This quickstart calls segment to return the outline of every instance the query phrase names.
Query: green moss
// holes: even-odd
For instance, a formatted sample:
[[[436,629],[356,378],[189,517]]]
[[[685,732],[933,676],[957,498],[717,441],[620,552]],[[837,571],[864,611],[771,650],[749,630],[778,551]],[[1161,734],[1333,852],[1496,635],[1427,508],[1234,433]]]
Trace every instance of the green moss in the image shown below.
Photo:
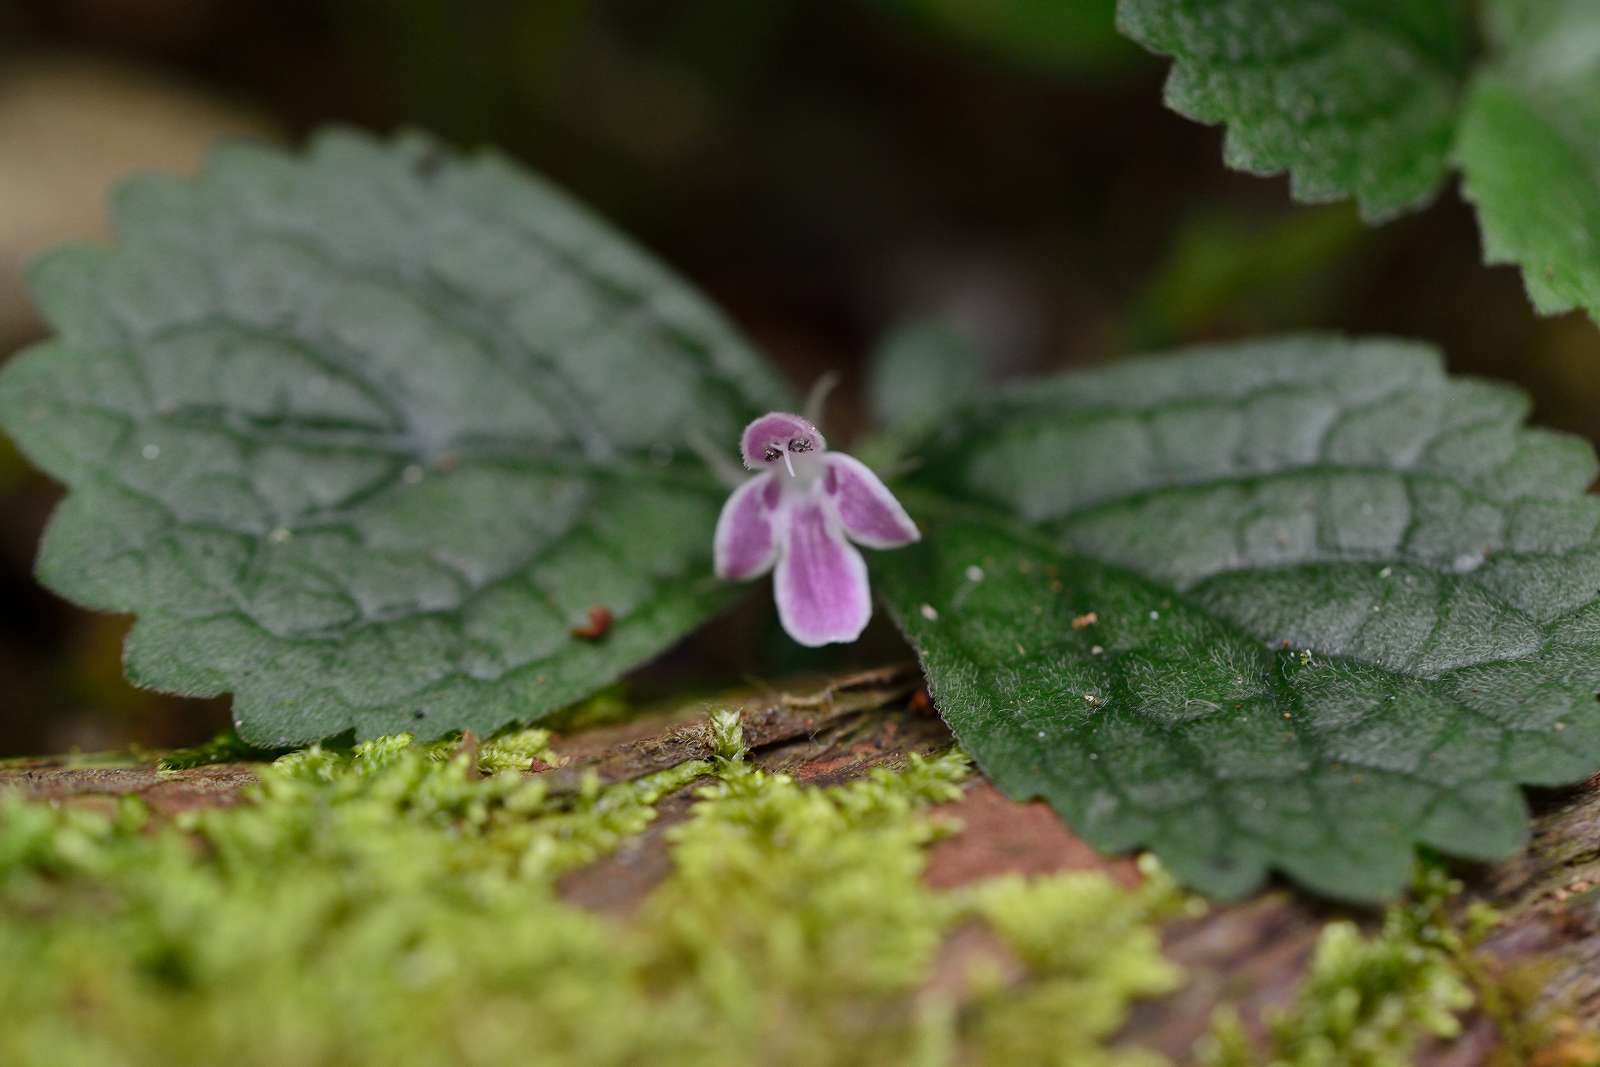
[[[532,761],[538,759],[554,764],[556,758],[549,748],[550,731],[530,728],[511,731],[492,738],[478,746],[478,768],[483,773],[492,773],[502,770],[528,770]],[[200,745],[167,751],[157,761],[158,770],[170,772],[226,762],[262,761],[285,755],[285,750],[263,750],[250,746],[231,729]],[[463,748],[459,733],[443,739],[418,745],[434,760],[448,760]],[[409,734],[400,734],[365,744],[370,751],[370,745],[407,747],[413,742]],[[317,751],[353,755],[359,746],[343,748],[336,745],[325,748],[318,746]]]
[[[616,683],[600,690],[583,700],[542,719],[548,728],[567,734],[628,719],[639,711],[629,698],[627,687],[624,683]]]
[[[730,762],[738,762],[743,760],[746,754],[746,746],[744,741],[740,714],[735,710],[724,709],[712,712],[708,722],[711,748],[716,758]]]
[[[643,917],[650,974],[693,976],[691,1001],[738,1047],[759,1049],[774,1063],[881,1063],[898,1061],[922,1040],[926,1024],[913,993],[931,968],[949,916],[943,901],[921,884],[922,849],[942,828],[915,812],[930,803],[953,798],[968,767],[961,757],[948,756],[832,789],[808,788],[737,762],[728,764],[719,782],[702,790],[692,818],[672,832],[673,876],[648,901]]]
[[[576,793],[552,797],[529,764],[561,762],[543,731],[528,730],[480,743],[388,737],[347,748],[312,746],[266,765],[242,804],[157,821],[135,799],[98,811],[0,797],[0,1063],[22,1067],[144,1067],[177,1062],[259,1065],[608,1064],[1058,1064],[1070,1067],[1147,1067],[1161,1058],[1113,1043],[1134,1002],[1175,989],[1181,974],[1160,954],[1159,925],[1189,903],[1151,860],[1142,887],[1129,891],[1098,872],[1000,879],[941,894],[921,879],[928,844],[959,829],[928,810],[958,796],[969,765],[957,752],[907,763],[834,788],[812,788],[749,763],[738,714],[720,711],[704,726],[713,756],[610,787],[590,777]],[[1326,929],[1295,1010],[1271,1022],[1269,1062],[1284,1067],[1384,1067],[1405,1062],[1421,1035],[1451,1033],[1468,994],[1470,948],[1479,931],[1449,921],[1450,881],[1431,870],[1371,940],[1342,922]],[[698,784],[688,817],[667,832],[672,870],[628,920],[605,919],[561,901],[558,877],[607,854],[651,824],[662,798]],[[1208,1062],[1229,1067],[1263,1062],[1235,1027],[1219,1022]],[[952,933],[985,927],[1006,954],[951,964]]]
[[[625,786],[588,790],[570,803],[549,802],[539,781],[509,771],[478,779],[463,755],[440,760],[438,750],[396,736],[337,752],[313,747],[266,767],[249,803],[153,826],[133,801],[113,817],[7,800],[0,819],[0,994],[13,1024],[0,1029],[0,1061],[8,1064],[305,1063],[491,1063],[524,1056],[531,1046],[618,1063],[648,1047],[644,1022],[670,1027],[632,977],[636,962],[610,926],[556,900],[550,887],[558,873],[593,859],[648,823],[656,800],[707,772],[709,764],[695,762]],[[616,1013],[641,1023],[623,1032],[596,1023]]]
[[[1332,921],[1323,930],[1303,984],[1292,1008],[1269,1020],[1267,1050],[1260,1056],[1230,1012],[1220,1015],[1201,1059],[1210,1067],[1407,1067],[1419,1042],[1428,1036],[1451,1038],[1460,1032],[1458,1014],[1474,1004],[1470,950],[1497,918],[1482,906],[1469,909],[1464,922],[1456,923],[1449,904],[1462,887],[1436,867],[1421,865],[1410,899],[1387,910],[1381,931],[1365,939],[1353,922]]]
[[[1159,923],[1189,907],[1187,898],[1149,856],[1141,861],[1146,878],[1140,889],[1131,892],[1098,873],[1069,873],[1029,881],[1012,876],[985,883],[972,893],[971,909],[988,923],[1031,971],[1033,979],[1016,989],[1001,985],[985,992],[968,1028],[968,1046],[980,1051],[975,1062],[1056,1065],[1063,1067],[1141,1067],[1166,1061],[1142,1050],[1108,1047],[1106,1043],[1121,1029],[1134,1000],[1170,992],[1180,986],[1183,974],[1161,954]],[[1062,1017],[1074,1020],[1070,1029],[1058,1025]]]
[[[495,773],[501,771],[527,771],[537,762],[552,766],[560,763],[560,758],[550,747],[550,732],[542,729],[528,728],[500,735],[481,744],[477,752],[477,765],[481,773]]]
[[[1174,974],[1154,953],[1159,887],[1131,896],[1096,874],[940,895],[920,880],[927,843],[954,830],[926,810],[957,795],[968,764],[957,753],[909,763],[836,788],[811,788],[749,765],[737,715],[718,714],[706,725],[715,757],[608,788],[591,779],[576,796],[549,797],[539,777],[518,773],[534,759],[559,762],[539,730],[470,745],[388,737],[347,749],[311,747],[267,765],[243,804],[156,821],[134,800],[106,813],[0,797],[0,1002],[7,1004],[0,1063],[57,1067],[194,1063],[331,1065],[544,1062],[688,1064],[954,1063],[1017,1047],[1005,1033],[1024,1026],[1039,1048],[1096,1050],[1132,998],[1169,988]],[[558,875],[599,858],[648,825],[662,797],[702,780],[689,818],[669,832],[673,871],[628,921],[604,919],[562,902],[554,891]],[[1016,983],[989,982],[960,1004],[931,983],[940,949],[954,927],[987,921],[1027,964]],[[1070,946],[1104,933],[1113,952],[1100,956]],[[1124,1055],[1082,1063],[1145,1063]]]
[[[282,751],[270,751],[257,749],[242,740],[234,730],[230,728],[209,741],[195,746],[171,750],[161,755],[157,762],[158,769],[162,771],[177,771],[226,762],[252,761],[272,758]]]

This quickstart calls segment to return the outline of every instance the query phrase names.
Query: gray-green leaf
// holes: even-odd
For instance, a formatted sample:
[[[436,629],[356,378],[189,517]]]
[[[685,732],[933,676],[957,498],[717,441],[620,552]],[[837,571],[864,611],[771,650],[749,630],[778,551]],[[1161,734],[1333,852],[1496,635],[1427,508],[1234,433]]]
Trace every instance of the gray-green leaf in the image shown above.
[[[1519,785],[1577,781],[1600,765],[1600,502],[1584,493],[1597,471],[1592,449],[1579,440],[1521,427],[1527,402],[1506,388],[1445,377],[1436,354],[1416,344],[1311,337],[1195,351],[1183,356],[1137,360],[1016,390],[977,407],[927,446],[914,486],[925,543],[875,559],[883,592],[922,657],[938,707],[985,771],[1013,797],[1043,796],[1097,848],[1151,847],[1180,876],[1213,895],[1240,895],[1276,868],[1324,894],[1372,900],[1400,892],[1417,843],[1465,857],[1500,858],[1521,844],[1527,828]]]
[[[871,361],[868,391],[873,418],[880,427],[927,426],[968,398],[981,386],[985,368],[981,355],[953,325],[936,319],[918,319],[901,324],[882,340]]]
[[[0,420],[35,461],[72,489],[51,522],[38,568],[47,585],[84,606],[139,615],[125,652],[129,676],[145,685],[194,696],[234,692],[238,731],[254,744],[289,745],[352,730],[361,738],[404,729],[425,735],[532,720],[597,688],[670,644],[726,602],[730,589],[711,578],[708,548],[722,493],[684,446],[688,428],[731,442],[743,420],[783,400],[783,390],[716,312],[657,263],[556,191],[493,154],[461,159],[417,136],[386,143],[341,133],[321,138],[303,160],[250,146],[219,150],[197,182],[147,178],[124,187],[116,201],[117,247],[61,251],[37,265],[33,285],[56,336],[10,363],[0,381]],[[595,606],[615,616],[608,633],[577,637]]]
[[[1540,311],[1549,314],[1583,308],[1600,321],[1600,6],[1589,0],[1500,0],[1485,7],[1499,58],[1477,79],[1466,107],[1456,151],[1463,174],[1463,193],[1477,205],[1488,262],[1520,264],[1531,300]]]
[[[1123,32],[1151,50],[1174,58],[1165,96],[1170,107],[1199,122],[1227,124],[1224,154],[1229,166],[1263,176],[1289,171],[1294,197],[1316,203],[1354,196],[1365,219],[1380,221],[1425,204],[1435,195],[1445,176],[1462,79],[1464,27],[1459,3],[1445,0],[1119,0],[1118,23]]]

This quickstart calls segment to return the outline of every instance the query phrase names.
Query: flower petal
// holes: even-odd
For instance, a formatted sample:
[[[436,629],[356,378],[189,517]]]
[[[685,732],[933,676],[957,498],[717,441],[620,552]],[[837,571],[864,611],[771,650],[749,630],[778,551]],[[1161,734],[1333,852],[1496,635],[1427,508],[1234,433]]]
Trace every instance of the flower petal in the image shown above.
[[[812,647],[835,642],[852,642],[860,635],[871,615],[871,600],[866,567],[860,553],[846,541],[821,503],[808,502],[794,507],[786,514],[787,532],[776,570],[775,593],[780,618],[786,631],[798,643]]]
[[[849,537],[858,543],[876,549],[894,548],[920,540],[920,533],[904,509],[878,477],[861,462],[846,454],[834,452],[822,457],[826,467],[823,488]]]
[[[714,563],[716,574],[723,579],[742,580],[759,576],[771,568],[777,553],[777,522],[781,491],[773,473],[768,472],[750,479],[732,493],[721,510],[714,537]]]
[[[765,458],[765,450],[769,445],[784,449],[791,440],[804,439],[810,443],[809,451],[820,452],[826,449],[826,442],[819,430],[809,421],[798,415],[781,412],[771,412],[751,422],[744,430],[741,439],[741,454],[746,467],[753,470],[762,470],[775,462]]]

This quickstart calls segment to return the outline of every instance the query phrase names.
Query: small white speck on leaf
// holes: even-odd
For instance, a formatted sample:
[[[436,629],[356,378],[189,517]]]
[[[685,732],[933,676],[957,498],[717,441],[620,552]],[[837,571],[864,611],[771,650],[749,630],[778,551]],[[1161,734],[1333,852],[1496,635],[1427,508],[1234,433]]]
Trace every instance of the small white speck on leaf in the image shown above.
[[[920,613],[925,620],[930,621],[936,621],[939,616],[938,611],[930,604],[924,603],[920,609]]]
[[[146,460],[154,460],[159,457],[161,450],[158,444],[150,443],[143,446],[141,450],[142,457]]]
[[[1149,613],[1150,620],[1154,621],[1160,619],[1160,613],[1152,609]]]
[[[1393,572],[1393,566],[1384,566],[1378,573],[1378,577],[1386,579],[1392,576]]]
[[[1089,653],[1093,656],[1098,656],[1103,654],[1104,650],[1103,646],[1097,644],[1092,646]]]
[[[983,569],[979,566],[975,564],[967,567],[965,571],[965,576],[968,581],[974,583],[981,582],[985,576]]]

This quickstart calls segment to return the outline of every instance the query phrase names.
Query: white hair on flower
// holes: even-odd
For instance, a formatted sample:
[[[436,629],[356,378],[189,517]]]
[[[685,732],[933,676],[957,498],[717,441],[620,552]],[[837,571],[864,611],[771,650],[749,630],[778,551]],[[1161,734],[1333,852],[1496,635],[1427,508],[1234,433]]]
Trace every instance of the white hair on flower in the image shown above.
[[[851,542],[875,549],[895,548],[918,541],[921,535],[903,507],[870,469],[849,455],[828,451],[825,439],[810,419],[784,412],[771,412],[751,422],[742,433],[741,452],[746,468],[760,472],[733,491],[721,512],[714,539],[715,571],[722,579],[751,580],[775,568],[775,598],[784,629],[800,644],[810,646],[855,641],[871,617],[871,598],[865,561]]]

